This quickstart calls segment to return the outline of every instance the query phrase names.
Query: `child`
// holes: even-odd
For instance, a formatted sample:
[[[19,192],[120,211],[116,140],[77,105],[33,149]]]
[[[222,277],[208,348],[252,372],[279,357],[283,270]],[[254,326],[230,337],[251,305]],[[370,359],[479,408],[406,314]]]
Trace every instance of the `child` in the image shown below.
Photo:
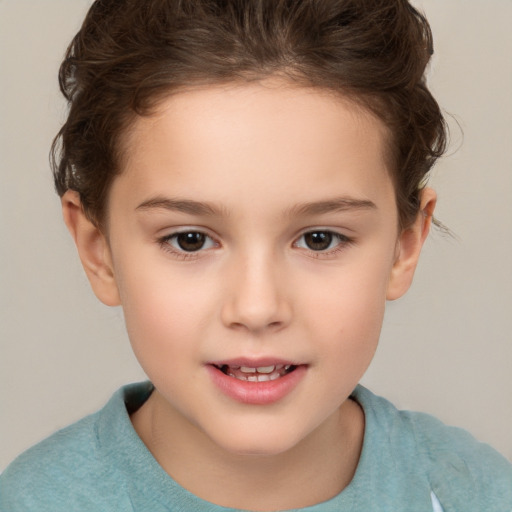
[[[423,74],[433,49],[427,21],[404,0],[121,0],[98,0],[92,7],[63,64],[60,79],[71,110],[55,146],[55,179],[67,224],[94,292],[106,305],[122,305],[133,350],[151,382],[123,387],[101,411],[56,434],[19,457],[0,478],[0,511],[249,510],[262,511],[296,509],[315,511],[376,510],[510,511],[512,507],[512,468],[508,462],[488,447],[426,415],[399,411],[358,384],[376,349],[386,302],[406,293],[432,219],[437,196],[425,184],[426,175],[445,147],[444,123],[439,108],[425,86]]]

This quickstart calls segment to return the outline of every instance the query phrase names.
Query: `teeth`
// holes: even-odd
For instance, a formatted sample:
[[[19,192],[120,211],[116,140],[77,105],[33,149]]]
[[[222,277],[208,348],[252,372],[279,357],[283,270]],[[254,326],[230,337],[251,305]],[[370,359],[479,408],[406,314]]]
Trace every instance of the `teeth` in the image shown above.
[[[240,366],[240,371],[244,373],[254,373],[256,372],[256,368],[246,367],[242,366],[241,368]]]
[[[273,366],[255,367],[243,367],[245,366],[240,367],[240,371],[244,373],[253,373],[270,374],[276,370],[277,369],[279,369],[283,367],[283,365],[271,365]]]
[[[292,365],[287,365],[279,364],[259,367],[244,367],[223,365],[222,367],[217,367],[220,369],[228,376],[239,380],[251,382],[263,382],[275,380],[287,374]]]
[[[226,375],[233,377],[239,380],[251,382],[263,382],[276,380],[282,376],[280,372],[276,371],[270,374],[260,374],[256,373],[248,375],[244,375],[240,374],[236,375],[230,372]]]
[[[272,365],[273,366],[259,367],[257,369],[258,373],[267,374],[268,374],[272,373],[275,369],[276,367]]]

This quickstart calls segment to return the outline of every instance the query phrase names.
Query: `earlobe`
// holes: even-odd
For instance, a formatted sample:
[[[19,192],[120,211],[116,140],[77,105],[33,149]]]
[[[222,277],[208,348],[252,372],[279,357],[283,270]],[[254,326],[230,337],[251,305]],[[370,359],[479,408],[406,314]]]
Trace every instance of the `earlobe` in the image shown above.
[[[105,235],[87,217],[82,208],[79,195],[76,191],[68,190],[62,197],[61,202],[64,221],[74,240],[84,269],[94,292],[100,301],[109,306],[116,306],[120,304],[120,299],[114,273],[110,249]]]
[[[403,231],[400,235],[397,245],[397,256],[392,269],[388,285],[386,300],[394,300],[404,295],[411,285],[422,247],[428,235],[430,228],[437,198],[435,191],[429,188],[425,188],[421,193],[420,210],[413,225]]]

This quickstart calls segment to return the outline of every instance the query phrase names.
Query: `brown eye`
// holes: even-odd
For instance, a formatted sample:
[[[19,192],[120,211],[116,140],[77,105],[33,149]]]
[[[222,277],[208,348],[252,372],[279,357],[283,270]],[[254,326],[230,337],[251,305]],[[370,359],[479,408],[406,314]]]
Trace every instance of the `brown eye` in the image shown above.
[[[201,231],[191,231],[182,231],[167,235],[159,239],[158,243],[162,249],[182,259],[186,257],[199,256],[201,253],[210,249],[218,248],[220,246],[217,241],[207,234]]]
[[[322,251],[326,250],[331,246],[333,239],[333,233],[326,231],[316,231],[304,234],[304,242],[307,247],[308,248],[314,251]]]
[[[340,250],[352,243],[352,239],[340,233],[328,230],[311,230],[313,231],[304,232],[303,235],[298,238],[294,244],[295,247],[308,250],[317,253],[324,253],[329,254],[338,250]]]
[[[186,252],[193,252],[201,250],[205,245],[207,238],[205,234],[198,232],[183,232],[185,233],[180,233],[172,237],[176,242],[172,245],[177,245],[180,249]]]

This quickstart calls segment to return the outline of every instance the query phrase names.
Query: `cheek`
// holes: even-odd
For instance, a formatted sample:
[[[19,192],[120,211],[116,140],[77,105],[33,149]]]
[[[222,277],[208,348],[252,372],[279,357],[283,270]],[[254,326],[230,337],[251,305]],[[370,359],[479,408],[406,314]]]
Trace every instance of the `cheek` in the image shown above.
[[[337,365],[341,371],[356,375],[362,374],[370,362],[377,347],[385,311],[387,283],[391,266],[390,258],[383,257],[378,264],[374,258],[359,261],[357,265],[348,265],[324,281],[324,287],[309,283],[306,288],[315,292],[309,298],[309,309],[305,303],[302,309],[307,312],[312,336],[328,346],[321,353],[328,364]]]
[[[319,316],[317,324],[323,331],[323,339],[327,340],[334,348],[323,353],[342,359],[344,365],[371,359],[378,343],[384,315],[385,307],[384,297],[379,299],[362,288],[358,288],[335,300],[318,302],[318,308]]]
[[[201,328],[205,320],[210,314],[210,304],[214,303],[208,293],[211,287],[204,287],[194,279],[184,273],[176,275],[170,272],[168,267],[153,265],[149,268],[135,270],[128,265],[119,265],[120,285],[119,287],[128,334],[136,356],[144,367],[144,359],[166,358],[168,363],[177,360],[177,356],[192,347],[190,341]]]
[[[384,251],[379,255],[368,251],[369,256],[359,253],[353,258],[348,258],[338,267],[322,274],[312,273],[302,287],[308,291],[306,296],[309,303],[314,305],[319,314],[323,317],[330,320],[325,323],[332,325],[340,324],[342,330],[344,325],[349,325],[363,329],[368,328],[367,324],[380,323],[384,313],[388,283],[392,266],[392,258],[390,251]]]

